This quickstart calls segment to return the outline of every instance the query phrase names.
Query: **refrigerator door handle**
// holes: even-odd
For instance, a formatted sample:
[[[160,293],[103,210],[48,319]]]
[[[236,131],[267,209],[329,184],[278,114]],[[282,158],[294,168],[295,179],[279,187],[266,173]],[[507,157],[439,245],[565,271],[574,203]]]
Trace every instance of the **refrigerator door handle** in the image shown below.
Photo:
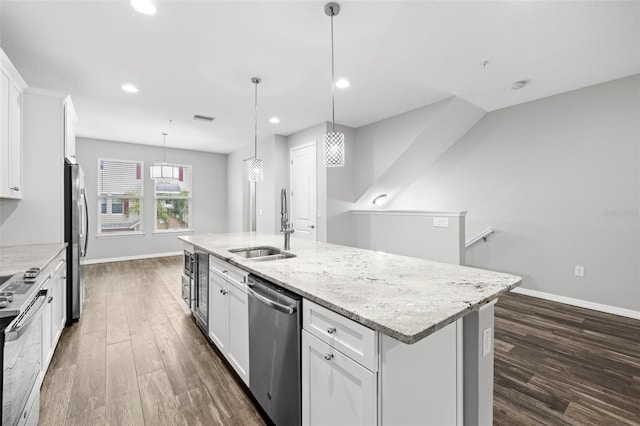
[[[84,245],[83,250],[80,254],[81,257],[85,257],[87,252],[88,242],[89,225],[88,212],[88,205],[86,193],[84,189],[80,192],[82,192],[84,207],[84,213],[83,217],[84,221]]]

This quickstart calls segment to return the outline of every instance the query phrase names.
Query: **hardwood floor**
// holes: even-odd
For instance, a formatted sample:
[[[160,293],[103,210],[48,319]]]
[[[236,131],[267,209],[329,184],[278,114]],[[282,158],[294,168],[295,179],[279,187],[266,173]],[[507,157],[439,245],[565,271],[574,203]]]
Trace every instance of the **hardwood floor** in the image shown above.
[[[86,295],[82,321],[64,330],[41,389],[40,425],[264,425],[265,421],[227,366],[220,359],[195,324],[181,298],[179,281],[182,257],[153,259],[93,265],[85,267]]]
[[[559,425],[640,425],[640,321],[517,294],[510,294],[501,298],[496,306],[495,341],[494,425],[530,424]]]
[[[265,420],[230,369],[217,355],[195,324],[180,295],[181,256],[86,266],[86,299],[81,323],[65,328],[42,387],[40,425],[265,425]],[[496,306],[495,349],[494,425],[640,425],[640,321],[615,316],[520,295],[503,296]]]

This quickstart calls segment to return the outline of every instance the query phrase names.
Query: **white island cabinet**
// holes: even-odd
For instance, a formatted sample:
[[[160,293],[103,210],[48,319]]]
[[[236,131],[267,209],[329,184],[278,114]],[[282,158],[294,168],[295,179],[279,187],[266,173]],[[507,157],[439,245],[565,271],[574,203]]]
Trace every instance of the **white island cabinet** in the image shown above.
[[[327,425],[334,424],[367,425],[376,424],[377,414],[377,333],[304,298],[303,304],[302,357],[302,425]]]
[[[305,299],[303,305],[302,356],[302,407],[303,425],[327,425],[338,424],[361,425],[462,425],[462,369],[461,324],[457,322],[449,325],[413,345],[407,345],[366,327]]]
[[[222,261],[210,256],[209,299],[209,337],[222,353],[245,383],[249,385],[249,349],[248,296],[245,281],[248,274]]]
[[[520,284],[521,278],[513,275],[313,241],[299,240],[289,252],[295,256],[269,261],[238,256],[234,249],[252,247],[281,247],[282,236],[257,233],[233,233],[185,236],[180,239],[210,253],[210,264],[216,264],[211,273],[210,337],[246,384],[242,358],[252,350],[246,339],[247,317],[243,298],[234,304],[233,292],[245,298],[243,280],[232,276],[239,273],[253,274],[302,297],[301,362],[301,423],[305,425],[416,425],[479,426],[492,424],[493,398],[493,305],[499,296]],[[234,347],[235,336],[242,342]]]

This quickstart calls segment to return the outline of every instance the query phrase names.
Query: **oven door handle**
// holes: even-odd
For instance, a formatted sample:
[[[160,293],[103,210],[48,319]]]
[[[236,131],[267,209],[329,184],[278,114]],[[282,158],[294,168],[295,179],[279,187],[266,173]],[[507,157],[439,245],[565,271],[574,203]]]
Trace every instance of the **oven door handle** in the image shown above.
[[[36,300],[42,298],[42,302],[36,308],[35,303],[25,312],[32,314],[30,315],[26,315],[22,318],[5,332],[5,341],[14,341],[21,337],[27,330],[32,322],[39,317],[40,311],[48,304],[46,303],[49,290],[47,289],[41,289],[37,295]],[[34,313],[31,313],[32,309]]]

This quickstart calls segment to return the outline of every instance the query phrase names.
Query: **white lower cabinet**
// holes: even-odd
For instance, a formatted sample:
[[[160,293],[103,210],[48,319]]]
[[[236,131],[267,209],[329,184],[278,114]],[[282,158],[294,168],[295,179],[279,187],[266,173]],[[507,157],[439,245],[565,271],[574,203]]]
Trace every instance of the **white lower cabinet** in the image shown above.
[[[228,350],[227,354],[228,360],[236,371],[247,385],[249,384],[249,337],[248,333],[249,329],[248,318],[248,295],[231,284],[228,288],[229,293],[226,295],[229,305],[229,338],[227,346]]]
[[[47,370],[66,322],[66,264],[64,252],[54,261],[50,267],[46,269],[44,273],[51,274],[51,278],[46,282],[45,286],[48,290],[47,306],[46,306],[43,314],[42,349],[43,358],[42,363],[42,375],[43,377]]]
[[[228,299],[225,294],[228,285],[225,280],[219,277],[211,270],[209,282],[209,337],[222,353],[226,355],[227,349],[227,345],[229,338],[229,314]]]
[[[249,355],[248,296],[244,284],[236,281],[221,271],[210,269],[209,306],[209,337],[222,353],[245,383],[249,385]]]
[[[373,425],[377,423],[377,374],[367,369],[303,329],[302,336],[302,425]]]

